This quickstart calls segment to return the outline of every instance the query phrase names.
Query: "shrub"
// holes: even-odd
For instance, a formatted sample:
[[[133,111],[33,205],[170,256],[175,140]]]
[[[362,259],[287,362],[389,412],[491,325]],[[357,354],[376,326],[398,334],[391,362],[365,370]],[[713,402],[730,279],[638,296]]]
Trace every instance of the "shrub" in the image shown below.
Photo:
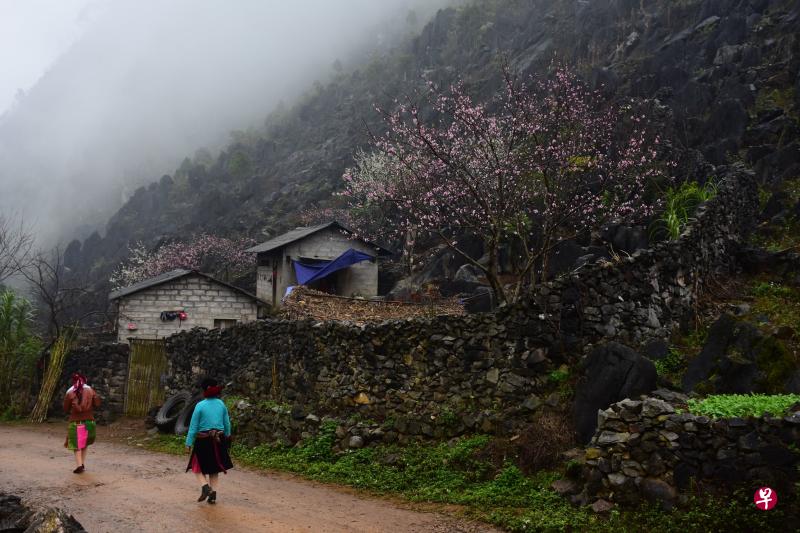
[[[32,327],[34,318],[31,305],[25,299],[17,297],[12,291],[5,291],[0,294],[0,410],[5,418],[15,418],[22,415],[27,404],[35,369],[35,364],[42,347],[40,339],[32,333]]]
[[[520,468],[523,473],[529,474],[561,465],[560,454],[575,445],[574,438],[574,433],[569,416],[563,413],[548,410],[539,412],[535,417],[530,425],[520,432],[518,437],[513,440],[501,439],[492,439],[478,454],[479,458],[487,460],[496,469],[500,469],[507,461],[512,461]]]
[[[684,357],[679,351],[672,347],[668,352],[667,356],[660,360],[654,362],[656,370],[659,376],[664,376],[666,377],[674,375],[682,369],[684,364]]]

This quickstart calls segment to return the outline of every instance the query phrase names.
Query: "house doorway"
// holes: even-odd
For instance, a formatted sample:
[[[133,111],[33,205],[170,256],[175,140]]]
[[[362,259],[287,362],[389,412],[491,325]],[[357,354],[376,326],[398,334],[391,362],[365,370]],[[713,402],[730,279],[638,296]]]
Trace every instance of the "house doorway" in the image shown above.
[[[151,408],[164,402],[164,388],[161,382],[162,375],[166,372],[167,364],[165,350],[165,344],[163,339],[131,339],[128,375],[125,399],[125,414],[129,416],[145,416]]]

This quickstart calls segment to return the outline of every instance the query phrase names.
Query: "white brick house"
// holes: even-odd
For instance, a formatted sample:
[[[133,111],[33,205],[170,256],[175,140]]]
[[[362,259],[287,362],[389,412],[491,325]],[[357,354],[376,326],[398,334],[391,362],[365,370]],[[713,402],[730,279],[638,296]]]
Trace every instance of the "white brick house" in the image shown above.
[[[193,327],[216,328],[225,328],[238,323],[257,320],[259,307],[265,305],[253,295],[234,286],[197,271],[178,269],[112,292],[108,298],[117,304],[117,336],[119,342],[125,342],[129,339],[159,339]]]
[[[338,295],[371,297],[378,295],[378,257],[392,255],[389,250],[366,240],[353,238],[350,230],[337,222],[331,222],[311,227],[299,227],[275,238],[246,250],[257,254],[257,286],[256,295],[261,300],[279,306],[287,288],[298,284],[298,279],[295,262],[310,264],[324,264],[336,259],[351,249],[361,254],[368,254],[369,258],[335,271],[324,277],[309,284],[311,288]]]

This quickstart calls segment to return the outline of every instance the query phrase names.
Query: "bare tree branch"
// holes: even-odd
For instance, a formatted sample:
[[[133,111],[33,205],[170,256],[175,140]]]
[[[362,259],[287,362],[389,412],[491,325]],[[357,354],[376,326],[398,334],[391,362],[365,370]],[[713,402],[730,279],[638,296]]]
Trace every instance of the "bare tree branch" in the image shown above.
[[[20,268],[25,266],[30,257],[33,241],[33,236],[27,229],[21,217],[17,220],[16,217],[10,217],[0,213],[0,284],[12,275],[18,272]]]

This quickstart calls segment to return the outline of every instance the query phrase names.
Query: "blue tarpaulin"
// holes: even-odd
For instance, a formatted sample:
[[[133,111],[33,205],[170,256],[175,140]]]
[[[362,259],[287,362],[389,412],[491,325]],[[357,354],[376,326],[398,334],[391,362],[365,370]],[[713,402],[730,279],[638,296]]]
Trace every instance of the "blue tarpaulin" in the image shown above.
[[[374,257],[362,252],[357,251],[351,248],[333,260],[310,263],[304,263],[300,261],[293,260],[297,280],[299,285],[306,285],[314,281],[324,278],[332,273],[363,261],[375,259]]]

